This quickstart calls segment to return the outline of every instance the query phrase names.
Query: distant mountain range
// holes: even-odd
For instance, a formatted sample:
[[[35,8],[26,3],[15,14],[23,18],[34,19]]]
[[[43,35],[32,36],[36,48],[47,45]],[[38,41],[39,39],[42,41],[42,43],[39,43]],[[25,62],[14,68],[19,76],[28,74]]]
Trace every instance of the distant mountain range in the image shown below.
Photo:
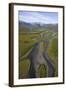
[[[34,23],[28,23],[20,21],[19,22],[19,32],[31,32],[43,30],[51,30],[55,32],[59,31],[58,30],[58,24],[46,24]]]

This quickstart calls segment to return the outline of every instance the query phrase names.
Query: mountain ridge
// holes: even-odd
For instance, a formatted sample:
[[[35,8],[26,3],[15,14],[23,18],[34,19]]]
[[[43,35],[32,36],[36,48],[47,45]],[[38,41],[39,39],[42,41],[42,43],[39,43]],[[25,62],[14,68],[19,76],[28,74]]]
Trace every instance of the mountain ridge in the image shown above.
[[[57,32],[58,30],[58,24],[46,24],[34,23],[28,23],[21,21],[19,21],[19,31],[22,32],[20,31],[25,32],[27,32],[40,31],[41,29],[44,30],[42,29],[47,30],[51,30]]]

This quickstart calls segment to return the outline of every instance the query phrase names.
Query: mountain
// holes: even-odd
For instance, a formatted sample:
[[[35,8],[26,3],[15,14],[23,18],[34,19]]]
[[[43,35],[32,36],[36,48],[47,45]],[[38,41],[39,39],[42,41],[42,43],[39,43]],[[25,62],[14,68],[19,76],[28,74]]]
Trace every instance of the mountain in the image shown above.
[[[58,31],[58,24],[46,24],[34,23],[28,23],[20,21],[19,22],[19,31],[22,32],[31,32],[43,30],[50,30],[56,32]]]
[[[22,32],[27,32],[31,31],[30,28],[30,24],[28,23],[23,22],[19,22],[19,31]]]
[[[44,27],[44,29],[50,30],[56,32],[58,31],[58,24],[45,24]]]

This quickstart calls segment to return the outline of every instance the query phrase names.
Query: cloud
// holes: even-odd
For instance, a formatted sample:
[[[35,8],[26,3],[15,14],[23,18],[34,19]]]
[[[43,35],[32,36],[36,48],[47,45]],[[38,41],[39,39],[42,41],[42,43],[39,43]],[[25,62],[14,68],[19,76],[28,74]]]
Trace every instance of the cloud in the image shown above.
[[[20,11],[19,14],[19,20],[22,21],[32,23],[46,23],[44,24],[53,23],[57,23],[58,22],[57,19],[59,17],[55,16],[54,14],[55,13],[49,13],[43,12],[45,13],[37,12],[31,12],[27,11],[29,12],[25,11]],[[53,15],[54,15],[54,17],[52,17]]]

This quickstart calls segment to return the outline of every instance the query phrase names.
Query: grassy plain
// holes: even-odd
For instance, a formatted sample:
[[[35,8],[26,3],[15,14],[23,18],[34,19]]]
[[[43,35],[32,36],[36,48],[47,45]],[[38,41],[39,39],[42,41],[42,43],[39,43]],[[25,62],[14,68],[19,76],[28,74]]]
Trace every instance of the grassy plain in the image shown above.
[[[59,39],[55,38],[53,40],[52,38],[50,45],[49,46],[48,53],[54,65],[55,71],[55,76],[58,76],[58,40]]]
[[[49,40],[50,42],[50,43],[49,47],[47,51],[49,56],[52,60],[51,62],[53,62],[55,70],[55,76],[59,75],[58,74],[58,42],[57,33],[47,30],[46,30],[39,32],[37,30],[37,33],[19,33],[19,55],[20,57],[25,55],[31,48],[34,48],[34,44],[39,41],[43,41],[43,45],[44,49],[43,47],[44,51],[46,46],[47,46],[47,42],[46,44],[44,41]],[[20,60],[19,67],[19,78],[27,78],[27,76],[30,66],[30,60],[28,58],[24,58],[26,59]],[[42,64],[39,69],[40,78],[41,77],[46,77],[46,69]],[[41,37],[41,33],[43,33],[43,37]],[[54,36],[52,35],[55,34]]]

